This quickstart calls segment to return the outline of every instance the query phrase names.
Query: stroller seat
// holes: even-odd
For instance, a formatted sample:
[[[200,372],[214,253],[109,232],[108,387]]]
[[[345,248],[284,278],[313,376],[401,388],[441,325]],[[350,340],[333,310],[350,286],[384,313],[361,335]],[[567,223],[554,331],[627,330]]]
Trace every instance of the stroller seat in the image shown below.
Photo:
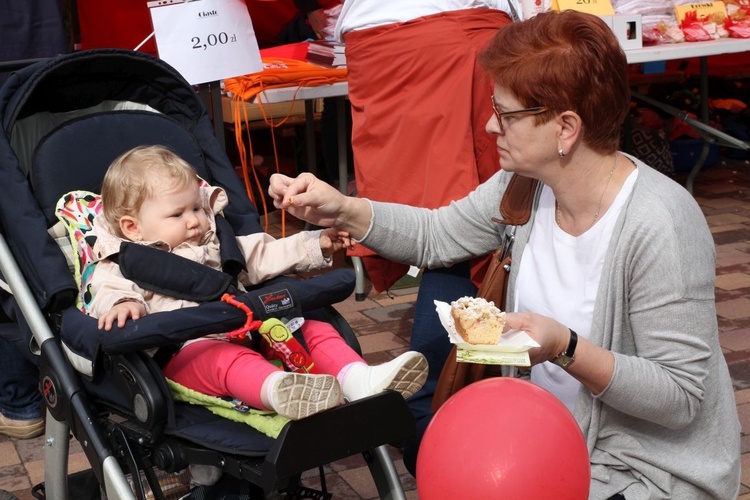
[[[0,170],[4,179],[0,204],[0,268],[13,293],[0,295],[4,315],[34,339],[39,348],[40,381],[48,408],[44,497],[65,498],[69,431],[81,442],[92,469],[108,498],[145,497],[141,483],[135,479],[133,490],[125,479],[124,470],[137,479],[143,470],[153,491],[159,490],[149,470],[153,465],[167,472],[180,471],[190,464],[211,465],[247,483],[260,495],[295,488],[302,472],[362,452],[382,498],[405,498],[385,444],[401,446],[414,436],[414,420],[400,394],[389,391],[286,424],[275,439],[244,424],[219,417],[203,407],[174,401],[157,363],[141,351],[168,346],[211,333],[231,331],[242,326],[246,318],[241,310],[219,301],[209,301],[192,308],[148,315],[119,330],[101,334],[94,320],[75,307],[79,291],[62,251],[47,232],[56,222],[55,207],[60,196],[72,190],[99,191],[104,172],[113,159],[136,145],[164,143],[196,168],[203,179],[226,190],[230,202],[221,218],[225,234],[247,234],[261,230],[258,214],[217,139],[195,90],[165,62],[144,54],[115,49],[100,49],[72,54],[41,62],[15,73],[0,90],[0,112],[5,133],[0,140]],[[300,314],[330,322],[356,350],[359,346],[351,329],[331,305],[348,297],[354,290],[354,272],[340,269],[309,278],[282,277],[262,284],[237,297],[260,319]],[[264,307],[262,296],[284,294],[291,299],[292,309],[276,311]],[[228,251],[223,261],[228,274],[239,271],[237,256]]]

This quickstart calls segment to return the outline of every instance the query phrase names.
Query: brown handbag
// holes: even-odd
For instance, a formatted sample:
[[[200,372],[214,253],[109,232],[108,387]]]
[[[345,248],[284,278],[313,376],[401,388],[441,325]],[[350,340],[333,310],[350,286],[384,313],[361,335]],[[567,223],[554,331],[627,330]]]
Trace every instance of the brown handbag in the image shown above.
[[[512,249],[516,226],[526,224],[530,218],[532,205],[538,184],[538,180],[514,174],[509,183],[500,205],[500,218],[493,217],[492,221],[507,225],[502,244],[494,253],[476,296],[493,301],[498,308],[505,310]],[[445,401],[456,392],[471,383],[488,377],[501,375],[498,366],[458,362],[455,345],[443,366],[433,397],[431,409],[435,413]]]

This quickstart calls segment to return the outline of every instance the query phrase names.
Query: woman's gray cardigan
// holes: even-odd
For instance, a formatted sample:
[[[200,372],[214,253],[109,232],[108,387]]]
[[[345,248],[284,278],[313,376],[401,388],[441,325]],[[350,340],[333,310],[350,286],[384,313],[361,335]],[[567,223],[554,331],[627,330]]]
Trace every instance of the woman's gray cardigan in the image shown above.
[[[740,429],[731,381],[719,343],[714,294],[715,249],[705,218],[692,196],[680,185],[633,158],[640,171],[633,190],[617,222],[606,257],[594,310],[590,342],[614,352],[615,366],[611,383],[596,397],[582,387],[574,414],[587,440],[592,466],[591,499],[603,499],[621,491],[629,499],[696,498],[728,499],[737,497],[740,473]],[[504,227],[489,220],[495,216],[510,175],[502,170],[465,198],[435,211],[372,201],[374,215],[372,225],[362,243],[387,258],[421,267],[445,267],[498,248]],[[518,265],[532,228],[532,221],[517,230],[507,305],[512,310]],[[565,460],[565,450],[560,450],[560,460]],[[505,452],[500,442],[497,453]]]

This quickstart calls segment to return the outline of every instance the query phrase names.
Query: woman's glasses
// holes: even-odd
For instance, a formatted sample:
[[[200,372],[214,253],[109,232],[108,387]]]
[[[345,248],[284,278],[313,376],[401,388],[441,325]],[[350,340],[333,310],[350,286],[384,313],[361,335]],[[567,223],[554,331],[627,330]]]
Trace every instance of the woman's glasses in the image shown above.
[[[507,118],[517,116],[528,116],[540,114],[548,111],[548,107],[537,107],[505,112],[500,112],[498,109],[493,95],[491,95],[492,108],[495,115],[496,116],[501,133],[505,133],[506,122]]]

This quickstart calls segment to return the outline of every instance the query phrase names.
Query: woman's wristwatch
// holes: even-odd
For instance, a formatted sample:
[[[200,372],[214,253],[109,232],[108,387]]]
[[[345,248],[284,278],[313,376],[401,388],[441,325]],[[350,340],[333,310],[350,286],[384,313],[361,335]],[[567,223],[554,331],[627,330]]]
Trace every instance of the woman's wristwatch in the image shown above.
[[[577,345],[578,337],[576,332],[569,328],[570,334],[570,338],[569,343],[566,350],[562,352],[557,356],[551,360],[555,364],[564,368],[568,367],[574,362],[574,358],[575,350]]]

